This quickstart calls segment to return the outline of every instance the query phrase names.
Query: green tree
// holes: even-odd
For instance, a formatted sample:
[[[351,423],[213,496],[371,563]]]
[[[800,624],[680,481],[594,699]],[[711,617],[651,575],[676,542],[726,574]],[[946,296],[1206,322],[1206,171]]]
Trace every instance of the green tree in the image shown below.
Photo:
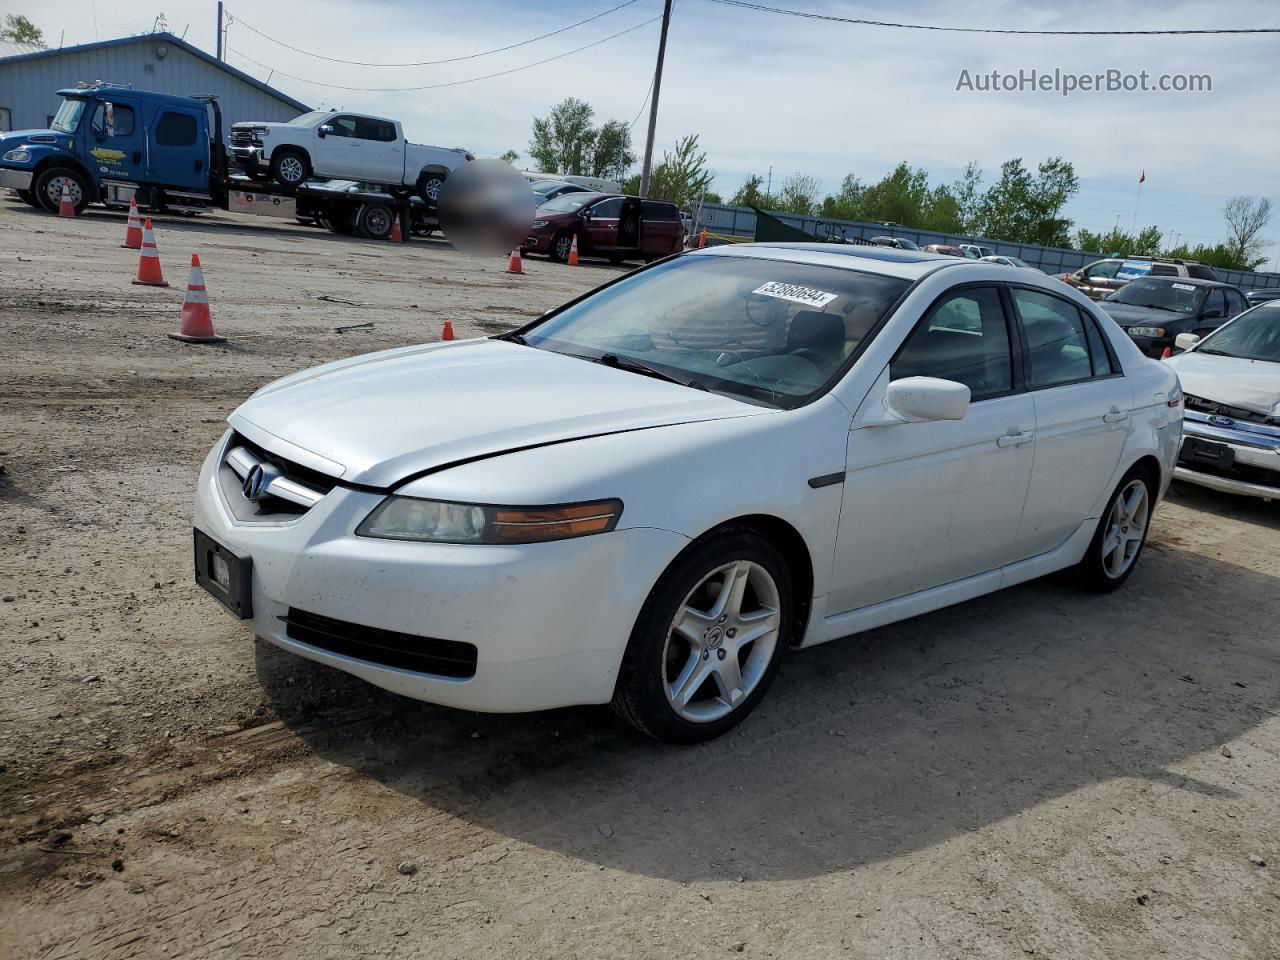
[[[698,149],[698,135],[688,135],[677,140],[673,151],[664,153],[661,161],[651,171],[649,196],[654,199],[666,200],[675,203],[683,210],[692,210],[704,196],[715,177],[714,171],[709,170],[706,165],[706,154]],[[626,183],[626,193],[637,193],[639,188],[638,174]]]
[[[1251,270],[1265,262],[1268,258],[1261,253],[1267,243],[1261,237],[1261,233],[1270,222],[1272,216],[1271,201],[1267,198],[1252,198],[1244,196],[1234,196],[1224,206],[1223,214],[1227,224],[1228,237],[1225,246],[1237,263],[1248,265],[1237,268]]]
[[[1080,188],[1072,164],[1059,158],[1052,158],[1041,163],[1034,175],[1024,167],[1020,157],[1006,161],[1002,166],[1000,179],[985,193],[981,206],[980,234],[994,239],[1051,246],[1066,246],[1070,240],[1071,221],[1061,216],[1062,208]]]
[[[819,182],[815,177],[795,172],[782,183],[779,193],[773,203],[774,208],[783,212],[805,215],[810,215],[817,211],[820,186]]]
[[[950,192],[955,201],[958,224],[956,232],[972,235],[980,232],[983,194],[982,185],[982,173],[976,162],[970,162],[959,179],[954,182]]]
[[[880,181],[865,188],[861,195],[859,206],[860,214],[857,219],[917,226],[922,223],[929,195],[928,178],[926,170],[913,170],[906,162],[902,162]]]
[[[854,220],[862,218],[861,199],[865,189],[861,182],[852,172],[843,178],[839,192],[824,198],[819,211],[824,218]]]
[[[1083,228],[1076,232],[1075,247],[1083,251],[1097,253],[1109,256],[1114,252],[1124,256],[1156,256],[1160,251],[1162,234],[1157,226],[1148,226],[1135,235],[1116,227],[1106,233],[1096,233]]]
[[[618,181],[622,180],[637,158],[631,150],[631,136],[629,127],[625,122],[615,120],[606,122],[596,133],[591,154],[590,172],[592,176]]]
[[[548,116],[534,119],[529,154],[541,171],[563,175],[581,175],[585,173],[590,162],[598,132],[592,124],[594,109],[586,102],[573,97],[569,97],[554,106]]]
[[[520,155],[514,150],[507,150],[498,158],[510,164],[514,165]]]
[[[751,205],[762,209],[767,201],[767,197],[763,190],[765,179],[762,175],[750,174],[742,185],[729,200],[732,205]]]
[[[0,39],[42,47],[46,46],[43,35],[42,30],[34,25],[29,19],[22,15],[6,14],[4,18],[4,23],[0,30]]]

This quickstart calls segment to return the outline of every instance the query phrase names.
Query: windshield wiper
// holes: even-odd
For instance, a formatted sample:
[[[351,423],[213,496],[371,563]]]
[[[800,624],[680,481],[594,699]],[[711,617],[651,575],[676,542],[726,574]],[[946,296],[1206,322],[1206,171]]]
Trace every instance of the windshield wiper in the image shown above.
[[[1237,356],[1224,351],[1208,348],[1202,348],[1195,351],[1198,353],[1212,355],[1232,357]]]
[[[510,342],[520,345],[529,346],[528,342],[524,336],[518,332],[512,331],[504,334],[495,335],[492,339]]]
[[[607,353],[593,361],[604,365],[651,377],[695,389],[708,390],[705,385],[693,379],[686,380],[669,374],[633,358],[611,353]]]
[[[1170,312],[1181,312],[1174,308],[1153,304],[1138,304],[1134,306],[1138,306],[1144,308],[1158,309]]]

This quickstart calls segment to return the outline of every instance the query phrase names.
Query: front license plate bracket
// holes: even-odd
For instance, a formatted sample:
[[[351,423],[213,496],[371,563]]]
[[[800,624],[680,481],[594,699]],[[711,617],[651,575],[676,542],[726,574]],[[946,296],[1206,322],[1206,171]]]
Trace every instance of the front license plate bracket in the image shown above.
[[[249,619],[253,617],[251,582],[252,558],[241,557],[219,543],[199,529],[193,529],[195,573],[196,581],[238,619]]]

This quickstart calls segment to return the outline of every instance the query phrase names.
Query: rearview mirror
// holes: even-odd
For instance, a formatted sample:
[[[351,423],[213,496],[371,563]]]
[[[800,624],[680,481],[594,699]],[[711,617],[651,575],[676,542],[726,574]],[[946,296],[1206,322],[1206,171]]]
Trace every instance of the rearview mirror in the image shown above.
[[[930,377],[909,377],[891,382],[887,389],[885,404],[887,412],[893,417],[904,422],[918,422],[962,419],[965,415],[971,399],[970,387],[958,382]]]
[[[317,131],[318,135],[322,138],[334,132],[333,125],[325,124],[319,127]]]
[[[1183,333],[1176,335],[1174,343],[1177,348],[1183,350],[1189,350],[1201,341],[1201,337],[1193,333]]]

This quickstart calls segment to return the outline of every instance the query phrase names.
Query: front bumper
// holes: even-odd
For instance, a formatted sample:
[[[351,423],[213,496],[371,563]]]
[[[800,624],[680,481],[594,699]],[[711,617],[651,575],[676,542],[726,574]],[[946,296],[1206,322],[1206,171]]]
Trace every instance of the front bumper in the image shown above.
[[[230,151],[235,160],[240,167],[247,170],[266,169],[270,164],[264,157],[264,146],[257,146],[233,146]]]
[[[10,168],[0,168],[0,188],[6,188],[26,191],[31,189],[34,176],[33,171]]]
[[[550,251],[553,234],[548,232],[535,231],[530,232],[521,245],[522,252],[545,254]]]
[[[581,539],[518,546],[454,545],[390,541],[355,536],[354,529],[382,499],[382,494],[336,487],[301,517],[283,522],[241,522],[230,512],[225,485],[219,479],[225,437],[207,457],[199,478],[194,521],[198,528],[235,553],[252,558],[251,588],[253,616],[245,625],[260,637],[290,652],[338,668],[398,694],[448,706],[486,712],[517,712],[610,701],[626,642],[647,594],[663,569],[688,541],[678,534],[650,528],[621,530]],[[466,679],[436,676],[341,655],[292,639],[283,620],[291,608],[356,625],[473,644],[478,651],[475,675]]]
[[[1232,466],[1222,469],[1201,465],[1190,459],[1180,459],[1174,471],[1175,478],[1224,492],[1269,499],[1280,498],[1280,437],[1248,430],[1248,424],[1238,421],[1231,427],[1214,425],[1197,413],[1188,410],[1184,424],[1184,438],[1190,437],[1225,445],[1232,451]]]

